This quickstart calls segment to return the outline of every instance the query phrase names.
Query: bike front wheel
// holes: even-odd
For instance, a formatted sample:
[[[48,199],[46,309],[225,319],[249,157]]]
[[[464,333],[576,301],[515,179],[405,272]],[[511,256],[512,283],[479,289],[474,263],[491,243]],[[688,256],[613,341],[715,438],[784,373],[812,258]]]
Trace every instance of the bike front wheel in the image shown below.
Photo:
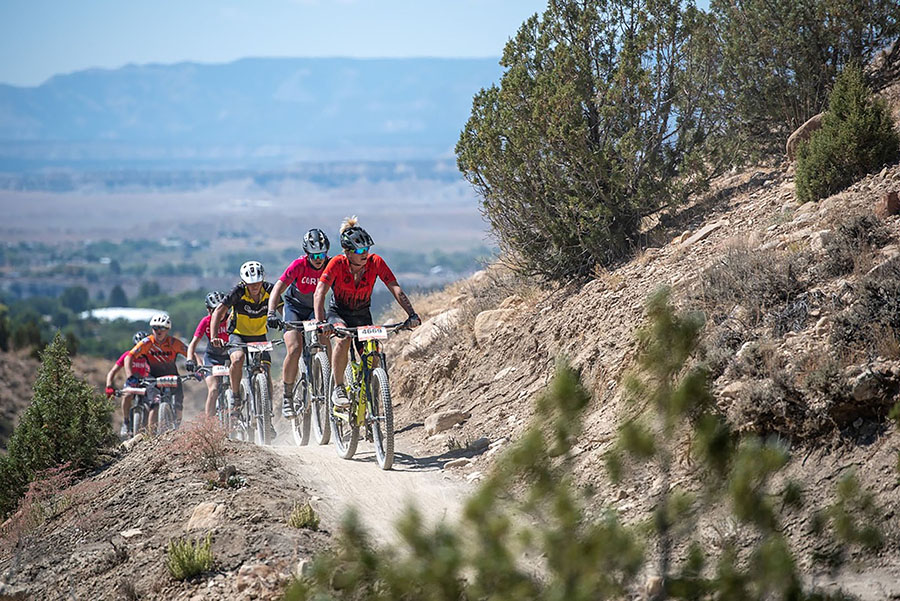
[[[158,411],[158,428],[160,433],[164,433],[174,429],[175,427],[175,412],[173,407],[167,400],[160,403]]]
[[[308,394],[309,405],[308,413],[311,418],[313,433],[318,444],[322,445],[330,443],[331,432],[329,418],[331,409],[330,396],[331,388],[330,383],[331,373],[329,360],[325,352],[320,351],[314,355],[308,385]]]
[[[369,390],[370,411],[369,422],[374,443],[377,462],[383,471],[391,469],[394,456],[394,438],[393,415],[390,389],[387,373],[382,367],[375,367],[372,373]]]
[[[142,409],[133,407],[131,411],[131,416],[132,428],[130,433],[130,437],[136,436],[146,424],[145,413]]]
[[[356,400],[351,398],[349,410],[342,410],[348,412],[342,416],[335,413],[330,394],[328,399],[329,411],[329,417],[331,425],[331,432],[338,455],[346,460],[352,458],[357,448],[359,439],[359,427],[357,423],[357,413]],[[351,381],[352,373],[348,365],[345,375],[345,384]],[[334,383],[332,378],[332,390],[334,387]]]
[[[265,374],[260,373],[254,376],[252,386],[253,397],[252,406],[252,417],[255,421],[256,439],[256,444],[262,446],[271,444],[271,400],[269,392],[268,383]]]
[[[299,366],[298,373],[303,375],[295,386],[292,397],[293,402],[295,407],[302,407],[301,411],[294,416],[291,420],[291,427],[294,439],[297,446],[306,446],[309,441],[311,420],[309,402],[310,396],[310,385],[306,376],[306,363],[301,355],[299,362]]]

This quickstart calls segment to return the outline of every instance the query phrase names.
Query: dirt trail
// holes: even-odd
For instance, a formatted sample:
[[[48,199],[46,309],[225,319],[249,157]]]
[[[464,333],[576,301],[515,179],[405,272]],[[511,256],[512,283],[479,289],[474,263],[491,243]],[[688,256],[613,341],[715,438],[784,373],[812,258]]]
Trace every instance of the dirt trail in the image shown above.
[[[402,437],[396,439],[397,450],[393,469],[385,472],[378,467],[371,444],[361,441],[353,460],[346,460],[338,457],[332,444],[321,446],[314,444],[304,447],[289,446],[286,439],[281,446],[270,447],[272,451],[281,458],[286,470],[301,481],[317,499],[312,502],[328,530],[336,531],[345,513],[351,508],[356,508],[362,522],[378,542],[397,541],[395,523],[410,503],[414,503],[427,523],[433,524],[443,520],[454,522],[458,519],[466,496],[472,490],[472,486],[442,470],[439,462],[433,457],[422,457]]]

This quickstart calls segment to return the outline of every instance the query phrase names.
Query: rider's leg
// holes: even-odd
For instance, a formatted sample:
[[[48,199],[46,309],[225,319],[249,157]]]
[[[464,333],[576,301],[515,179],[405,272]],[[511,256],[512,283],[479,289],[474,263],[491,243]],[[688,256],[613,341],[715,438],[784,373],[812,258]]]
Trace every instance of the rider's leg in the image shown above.
[[[211,417],[216,415],[216,401],[218,394],[218,378],[210,375],[205,378],[208,389],[208,394],[205,407],[206,415]]]
[[[240,384],[244,360],[244,354],[242,350],[238,350],[230,354],[231,362],[229,376],[230,374],[231,389],[233,392],[235,403],[239,405],[242,401],[240,390]]]
[[[175,427],[178,428],[181,423],[183,411],[183,400],[184,398],[183,383],[179,380],[174,396],[175,408]]]
[[[348,361],[348,354],[352,339],[348,338],[339,339],[333,346],[332,356],[333,376],[335,384],[334,391],[332,395],[332,403],[338,407],[345,407],[349,405],[349,402],[344,385],[344,374]]]
[[[132,406],[133,395],[129,394],[122,396],[121,407],[123,418],[123,424],[125,424],[128,431],[130,431],[131,426],[130,419],[130,410]]]
[[[291,418],[295,416],[295,412],[293,406],[293,392],[298,370],[298,363],[302,348],[303,339],[300,331],[294,330],[290,330],[284,333],[285,348],[287,353],[283,365],[283,389],[282,412],[283,417],[287,418]]]

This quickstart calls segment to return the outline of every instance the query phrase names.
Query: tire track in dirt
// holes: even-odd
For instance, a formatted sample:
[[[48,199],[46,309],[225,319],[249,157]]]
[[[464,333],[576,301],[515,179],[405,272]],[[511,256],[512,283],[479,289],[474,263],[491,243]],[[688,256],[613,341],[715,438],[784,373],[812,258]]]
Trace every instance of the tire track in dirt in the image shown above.
[[[443,520],[453,524],[458,520],[466,497],[472,489],[470,485],[444,472],[432,458],[417,457],[406,449],[398,436],[393,470],[383,471],[378,466],[371,445],[360,441],[360,447],[352,460],[339,458],[332,444],[319,446],[313,440],[309,446],[274,446],[269,449],[279,457],[287,474],[300,479],[314,497],[313,505],[328,530],[336,532],[346,512],[352,508],[356,510],[363,524],[376,541],[381,543],[398,541],[395,524],[412,502],[417,508],[426,524],[434,524]]]

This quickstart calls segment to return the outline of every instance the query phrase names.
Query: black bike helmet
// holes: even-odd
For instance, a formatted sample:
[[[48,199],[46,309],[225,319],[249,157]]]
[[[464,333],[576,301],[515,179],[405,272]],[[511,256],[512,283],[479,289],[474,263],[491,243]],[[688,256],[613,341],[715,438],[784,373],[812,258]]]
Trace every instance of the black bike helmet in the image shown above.
[[[210,310],[214,310],[217,306],[223,302],[225,297],[221,292],[217,291],[213,291],[208,293],[205,300],[206,307]]]
[[[363,228],[354,225],[341,232],[341,245],[343,249],[353,251],[362,248],[367,248],[374,245],[372,238]]]
[[[139,331],[134,334],[133,338],[133,342],[134,344],[138,344],[140,342],[145,338],[149,336],[149,333],[145,331]]]
[[[330,247],[330,243],[328,237],[322,230],[315,228],[308,230],[303,239],[302,248],[306,254],[323,253],[327,253]]]

